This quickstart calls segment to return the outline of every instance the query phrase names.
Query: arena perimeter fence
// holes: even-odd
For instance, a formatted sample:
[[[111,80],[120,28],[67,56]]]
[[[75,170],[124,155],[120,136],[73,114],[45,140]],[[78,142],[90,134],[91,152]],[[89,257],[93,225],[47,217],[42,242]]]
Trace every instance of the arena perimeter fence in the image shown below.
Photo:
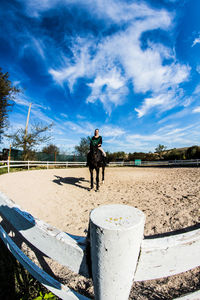
[[[144,237],[144,233],[145,216],[141,211],[133,207],[122,205],[112,205],[100,206],[92,211],[90,215],[89,229],[89,233],[87,237],[76,236],[63,232],[36,218],[24,211],[12,201],[7,196],[0,192],[0,237],[11,252],[16,258],[37,280],[56,295],[62,299],[71,300],[85,300],[90,298],[83,296],[59,282],[35,264],[32,260],[27,257],[17,244],[15,238],[18,234],[26,244],[31,245],[46,256],[56,261],[61,265],[80,275],[93,278],[95,299],[104,300],[123,300],[128,299],[133,281],[142,281],[156,279],[170,276],[187,271],[199,266],[200,258],[200,228],[195,229],[187,228],[178,233],[173,232],[155,237]],[[200,299],[200,290],[187,295],[177,299]]]
[[[53,161],[23,161],[7,160],[3,160],[5,161],[0,161],[0,169],[3,168],[7,168],[8,173],[10,172],[10,168],[27,168],[28,170],[32,167],[38,167],[36,166],[43,167],[49,169],[49,168],[58,166],[61,167],[65,167],[82,166],[86,166],[86,162],[70,161],[57,162]],[[139,167],[146,166],[177,166],[199,166],[200,164],[200,159],[192,159],[190,160],[185,160],[157,161],[141,161],[141,165],[136,165],[134,161],[124,162],[125,161],[110,162],[106,165],[109,166],[135,166]]]

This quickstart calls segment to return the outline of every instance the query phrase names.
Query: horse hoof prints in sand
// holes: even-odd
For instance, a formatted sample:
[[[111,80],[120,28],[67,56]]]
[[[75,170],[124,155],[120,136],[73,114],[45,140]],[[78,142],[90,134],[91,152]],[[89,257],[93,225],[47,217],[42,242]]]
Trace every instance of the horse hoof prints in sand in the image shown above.
[[[98,148],[98,146],[92,146],[88,158],[88,164],[90,172],[91,182],[91,188],[92,190],[94,186],[93,181],[93,171],[95,168],[96,172],[96,191],[100,190],[99,189],[99,170],[102,166],[102,183],[104,183],[104,172],[106,163],[105,162],[105,157],[103,157],[102,153]]]

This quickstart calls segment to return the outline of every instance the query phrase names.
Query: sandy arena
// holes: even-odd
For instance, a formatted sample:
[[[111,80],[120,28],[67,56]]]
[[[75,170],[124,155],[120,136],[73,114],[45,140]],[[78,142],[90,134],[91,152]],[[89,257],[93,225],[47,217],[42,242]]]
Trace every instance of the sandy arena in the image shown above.
[[[118,203],[130,205],[140,209],[146,214],[145,235],[153,235],[181,229],[198,224],[200,221],[200,210],[199,206],[200,192],[200,168],[150,168],[114,167],[106,169],[104,185],[100,185],[100,192],[89,191],[89,171],[85,168],[76,168],[28,171],[7,174],[0,176],[0,190],[3,192],[23,209],[28,211],[34,216],[62,230],[72,234],[85,235],[85,231],[88,227],[89,214],[92,209],[100,205],[105,204]],[[199,286],[200,282],[199,278],[200,272],[198,268],[193,271],[186,272],[180,280],[181,275],[175,276],[171,279],[164,279],[152,281],[146,285],[143,283],[134,283],[137,287],[137,293],[133,291],[130,299],[172,299],[172,295],[178,295],[190,290],[192,285],[194,289]],[[169,291],[177,289],[177,292],[172,293]],[[152,290],[149,295],[146,290]],[[89,290],[87,295],[91,296]]]

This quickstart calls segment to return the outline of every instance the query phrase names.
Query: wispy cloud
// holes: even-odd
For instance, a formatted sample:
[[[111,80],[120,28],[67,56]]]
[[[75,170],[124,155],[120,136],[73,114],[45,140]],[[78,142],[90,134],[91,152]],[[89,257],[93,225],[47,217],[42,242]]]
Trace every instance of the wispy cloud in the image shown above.
[[[200,65],[197,65],[196,70],[200,75]]]
[[[194,92],[193,90],[193,95],[199,95],[200,91],[200,84],[198,84],[195,88]]]
[[[106,137],[106,138],[109,137],[119,137],[125,134],[126,133],[125,130],[122,129],[118,127],[111,125],[105,125],[102,127],[101,128],[102,135]]]
[[[200,36],[196,38],[195,38],[193,42],[192,46],[193,48],[196,44],[200,44]]]
[[[90,135],[89,136],[94,132],[95,126],[92,124],[88,122],[84,122],[76,123],[71,121],[68,121],[64,122],[64,125],[76,134],[81,134],[84,136]]]
[[[160,109],[167,110],[173,107],[176,103],[176,97],[175,92],[173,93],[169,93],[158,95],[154,97],[149,98],[145,98],[144,102],[140,108],[139,109],[135,108],[135,110],[138,114],[139,119],[140,118],[147,114],[148,112],[157,106],[158,107],[160,107]]]
[[[200,113],[200,106],[196,106],[198,107],[194,108],[192,112],[195,113]]]
[[[106,5],[107,9],[103,9],[103,5],[99,1],[95,2],[96,8],[95,12],[102,16],[102,9],[111,20],[116,23],[126,22],[126,29],[120,30],[109,36],[96,38],[92,36],[84,38],[76,37],[71,48],[73,55],[71,59],[65,57],[66,65],[55,68],[50,68],[49,72],[57,83],[62,84],[67,82],[71,91],[73,91],[74,85],[78,79],[84,77],[90,82],[86,83],[91,90],[91,94],[87,97],[86,102],[93,103],[97,101],[101,101],[106,111],[111,113],[113,106],[123,105],[129,92],[130,82],[132,82],[134,92],[144,94],[148,92],[152,93],[152,96],[144,99],[142,106],[136,109],[140,118],[148,113],[153,108],[169,109],[176,104],[175,97],[168,96],[168,89],[174,89],[174,94],[176,94],[176,89],[179,84],[187,80],[190,72],[190,66],[178,64],[174,51],[162,44],[148,41],[146,49],[141,48],[141,36],[147,31],[159,29],[164,30],[170,29],[173,24],[173,15],[162,9],[161,10],[153,9],[144,3],[140,4],[136,2],[135,4],[130,4],[123,2],[107,1]],[[162,64],[165,59],[169,60],[168,64]]]
[[[65,118],[68,118],[68,115],[64,113],[61,113],[60,115]]]
[[[149,150],[154,144],[156,146],[157,144],[162,143],[168,147],[169,149],[173,144],[175,140],[176,142],[176,146],[190,145],[193,144],[194,140],[200,137],[200,133],[196,132],[197,127],[200,127],[200,123],[196,123],[198,124],[195,124],[183,127],[176,127],[176,125],[172,125],[165,126],[157,130],[152,134],[148,135],[144,135],[138,134],[127,135],[127,139],[129,142],[133,141],[146,142],[148,146]],[[193,137],[192,138],[191,133],[193,133]]]

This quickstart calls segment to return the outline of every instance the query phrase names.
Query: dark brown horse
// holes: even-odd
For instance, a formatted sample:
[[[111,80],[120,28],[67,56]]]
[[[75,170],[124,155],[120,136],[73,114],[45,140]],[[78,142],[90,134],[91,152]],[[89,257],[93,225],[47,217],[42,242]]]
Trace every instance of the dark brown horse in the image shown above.
[[[99,190],[99,170],[102,166],[102,184],[104,181],[104,174],[105,168],[106,162],[105,164],[105,159],[102,154],[102,153],[98,148],[98,146],[91,146],[90,151],[90,152],[88,155],[88,164],[90,172],[91,180],[91,188],[92,190],[94,186],[93,183],[93,171],[95,168],[96,172],[96,190]]]

